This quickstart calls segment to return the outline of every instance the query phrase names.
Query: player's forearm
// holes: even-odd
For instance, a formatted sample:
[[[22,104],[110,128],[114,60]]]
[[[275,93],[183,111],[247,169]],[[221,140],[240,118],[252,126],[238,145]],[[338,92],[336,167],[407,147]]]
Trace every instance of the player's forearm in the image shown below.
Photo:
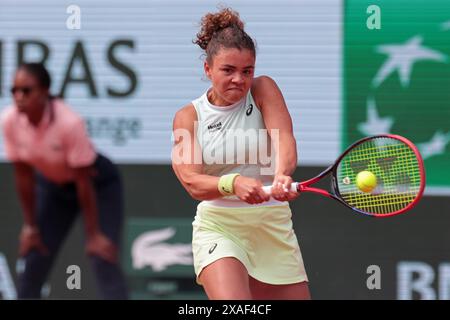
[[[276,166],[275,175],[284,175],[291,176],[294,172],[297,166],[297,151],[295,138],[290,134],[286,134],[280,133],[279,139],[279,143],[275,144],[276,160]]]
[[[194,174],[184,179],[183,184],[188,192],[194,199],[199,200],[210,200],[222,197],[222,194],[218,190],[219,177],[201,174]]]
[[[77,190],[79,202],[83,213],[85,231],[88,237],[94,234],[99,231],[98,217],[98,213],[95,194],[95,190],[90,179],[86,177],[86,178],[77,181]]]

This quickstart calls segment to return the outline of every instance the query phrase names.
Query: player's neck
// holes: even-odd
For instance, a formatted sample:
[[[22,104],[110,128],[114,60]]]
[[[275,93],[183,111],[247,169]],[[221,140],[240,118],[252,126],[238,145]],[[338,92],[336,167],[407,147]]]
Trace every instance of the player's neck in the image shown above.
[[[45,102],[45,103],[37,107],[33,112],[27,113],[27,116],[29,121],[34,127],[38,127],[44,117],[45,111],[48,105],[48,102]]]

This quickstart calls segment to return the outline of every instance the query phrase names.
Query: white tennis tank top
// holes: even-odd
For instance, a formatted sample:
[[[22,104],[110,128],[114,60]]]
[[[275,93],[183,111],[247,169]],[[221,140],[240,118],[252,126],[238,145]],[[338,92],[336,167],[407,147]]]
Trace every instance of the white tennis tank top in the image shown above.
[[[261,180],[264,185],[271,185],[273,181],[275,168],[275,160],[271,152],[270,139],[261,114],[249,90],[246,96],[239,101],[229,106],[215,106],[209,102],[207,96],[208,90],[200,97],[192,102],[196,111],[198,121],[196,129],[197,139],[202,150],[203,168],[204,174],[218,176],[231,173],[235,173]],[[233,207],[256,206],[248,204],[234,196],[202,202],[211,205]],[[286,203],[272,199],[259,205],[278,205]]]

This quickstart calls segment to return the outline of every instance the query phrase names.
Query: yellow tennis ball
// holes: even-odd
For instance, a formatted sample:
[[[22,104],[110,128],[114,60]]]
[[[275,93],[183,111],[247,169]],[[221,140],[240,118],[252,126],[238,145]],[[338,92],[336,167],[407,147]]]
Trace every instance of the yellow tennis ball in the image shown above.
[[[363,192],[370,193],[377,185],[377,179],[375,175],[372,172],[368,171],[362,171],[357,174],[356,179],[356,184],[359,189]]]

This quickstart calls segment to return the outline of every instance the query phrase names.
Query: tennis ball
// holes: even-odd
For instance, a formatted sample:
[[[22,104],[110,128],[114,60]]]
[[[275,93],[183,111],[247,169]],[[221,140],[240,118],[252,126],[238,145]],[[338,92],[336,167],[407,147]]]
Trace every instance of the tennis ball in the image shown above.
[[[375,175],[372,172],[368,171],[362,171],[357,174],[356,179],[356,184],[359,189],[363,192],[369,193],[370,192],[374,190],[377,185],[377,179]]]

